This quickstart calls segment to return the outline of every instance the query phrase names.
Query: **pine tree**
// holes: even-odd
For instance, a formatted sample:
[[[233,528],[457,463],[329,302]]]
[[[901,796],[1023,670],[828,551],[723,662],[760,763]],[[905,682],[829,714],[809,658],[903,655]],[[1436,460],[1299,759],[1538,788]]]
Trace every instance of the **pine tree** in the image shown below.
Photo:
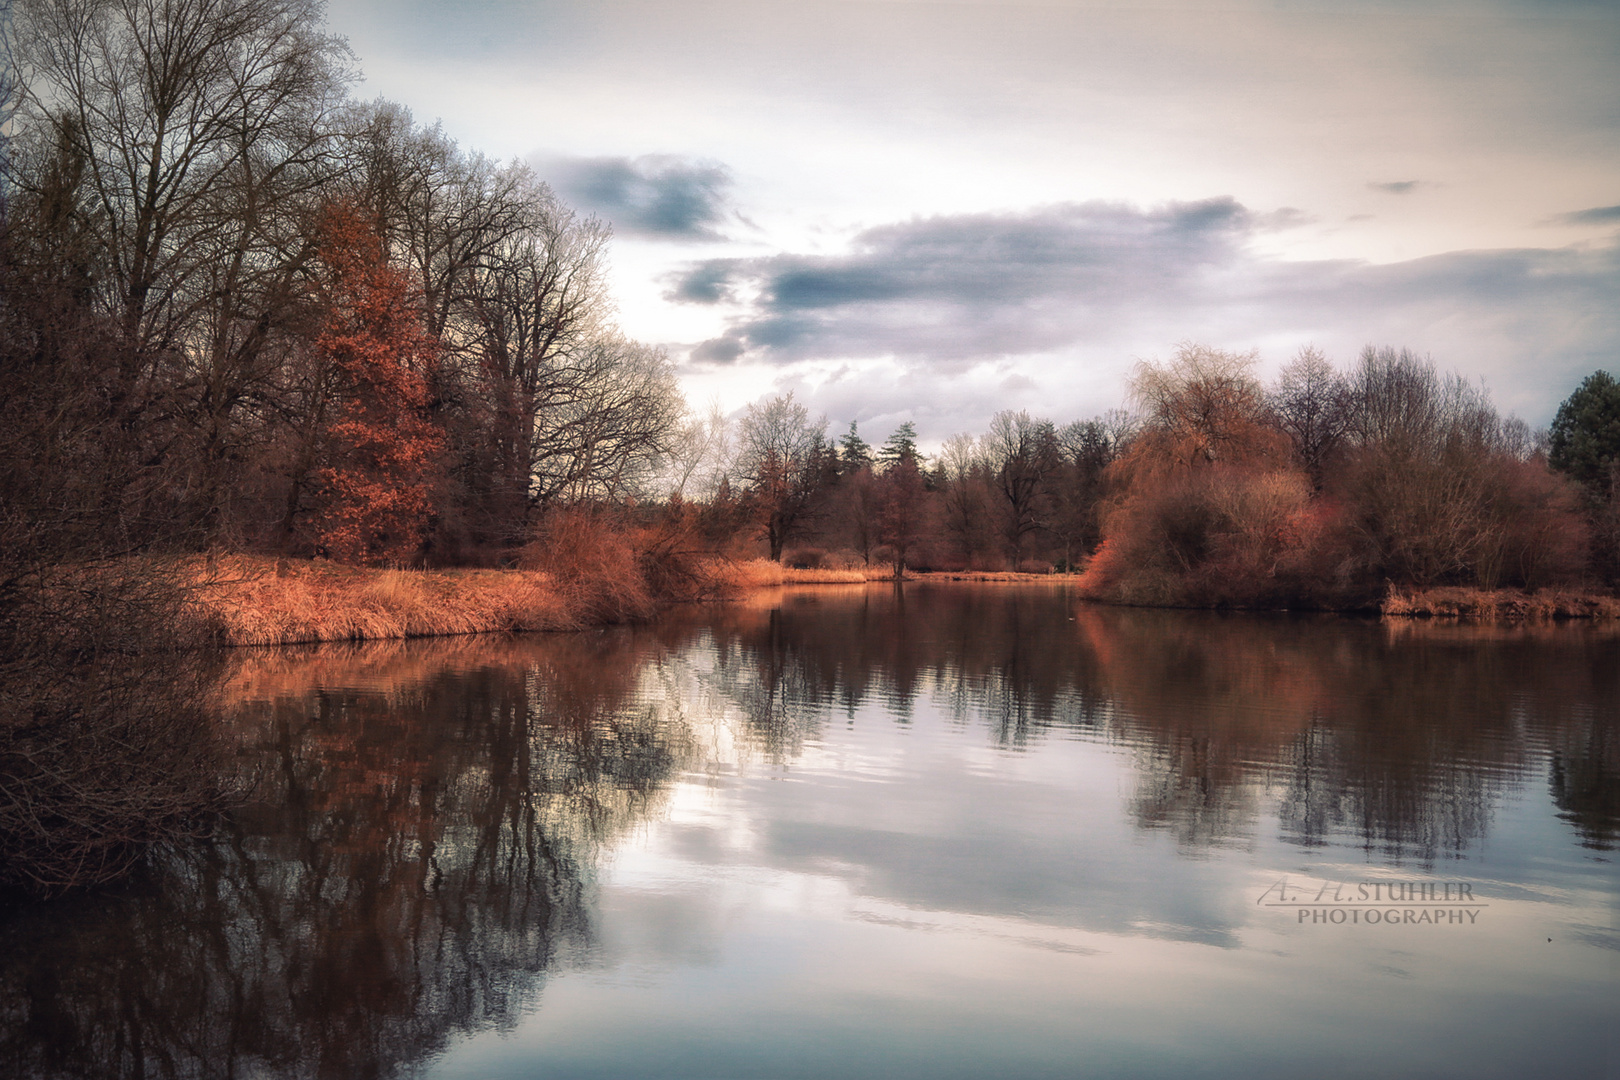
[[[873,459],[870,447],[858,433],[856,422],[852,421],[847,432],[838,442],[841,448],[840,459],[840,471],[842,475],[848,476],[872,465]]]
[[[1558,410],[1550,430],[1549,464],[1595,493],[1600,493],[1611,483],[1614,470],[1620,466],[1620,384],[1608,372],[1599,370],[1586,378]]]
[[[913,422],[908,421],[901,424],[889,437],[878,452],[877,459],[880,465],[886,470],[902,462],[917,463],[916,435]]]

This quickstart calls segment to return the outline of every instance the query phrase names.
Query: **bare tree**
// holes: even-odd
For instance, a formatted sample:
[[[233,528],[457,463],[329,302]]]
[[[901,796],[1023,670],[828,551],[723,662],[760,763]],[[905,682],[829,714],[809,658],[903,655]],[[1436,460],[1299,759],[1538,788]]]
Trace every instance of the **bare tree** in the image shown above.
[[[692,418],[679,426],[672,436],[667,483],[667,491],[674,497],[704,500],[713,498],[731,468],[732,439],[729,421],[717,401],[713,401],[706,415]]]
[[[503,543],[523,540],[531,509],[579,489],[579,477],[600,471],[602,444],[591,435],[615,400],[645,405],[647,357],[611,332],[602,262],[610,233],[597,219],[579,219],[546,187],[526,175],[504,195],[522,200],[519,224],[460,270],[444,331],[452,370],[447,376],[449,424],[463,470],[472,474],[473,510],[489,539]],[[663,393],[645,415],[646,424],[666,426],[655,435],[661,451],[673,431],[672,398]],[[626,429],[636,421],[626,415],[611,422]],[[621,359],[631,366],[621,373],[614,368]]]
[[[995,415],[980,445],[993,485],[1004,501],[1003,534],[1009,557],[1015,562],[1022,557],[1026,537],[1048,526],[1049,508],[1044,482],[1059,465],[1056,433],[1050,421],[1031,418],[1027,412],[1005,410]]]
[[[1064,542],[1064,566],[1073,566],[1077,552],[1091,552],[1101,540],[1101,505],[1106,489],[1105,474],[1108,467],[1122,455],[1135,429],[1135,419],[1122,410],[1112,410],[1100,417],[1071,423],[1056,433],[1061,463],[1049,483],[1054,503],[1050,529]]]
[[[526,245],[538,235],[543,245],[548,233],[567,226],[567,215],[548,188],[536,181],[527,166],[517,162],[503,167],[482,155],[461,150],[440,126],[418,128],[407,109],[393,103],[381,101],[353,109],[346,125],[352,131],[345,148],[351,197],[374,212],[378,229],[397,260],[406,267],[420,293],[428,329],[452,348],[468,343],[452,324],[487,293],[483,276],[527,255]]]
[[[1158,467],[1174,468],[1268,456],[1274,442],[1264,421],[1264,394],[1252,373],[1258,354],[1228,352],[1189,342],[1178,346],[1173,360],[1163,364],[1144,361],[1138,364],[1130,382],[1131,397],[1144,412],[1145,455]]]
[[[944,527],[970,561],[986,546],[984,542],[988,512],[986,504],[987,491],[984,475],[986,471],[977,441],[971,434],[959,433],[946,438],[939,456],[939,466],[944,478],[943,491]]]
[[[347,50],[340,40],[321,33],[321,6],[314,0],[18,0],[16,34],[21,90],[13,177],[20,188],[43,198],[56,183],[59,206],[71,217],[86,269],[80,299],[117,333],[107,404],[149,437],[148,454],[190,453],[197,464],[187,484],[190,502],[212,515],[243,453],[239,414],[260,408],[273,393],[278,333],[296,296],[307,211],[333,170],[331,121],[348,83]]]
[[[530,445],[531,498],[538,506],[552,502],[621,497],[636,493],[662,462],[685,407],[666,352],[616,335],[605,335],[573,353],[536,418]]]
[[[1275,423],[1292,439],[1295,455],[1308,474],[1315,489],[1321,490],[1327,463],[1348,432],[1351,421],[1351,399],[1348,384],[1315,347],[1304,347],[1280,373],[1276,384],[1266,398]]]
[[[1407,350],[1367,347],[1350,378],[1353,453],[1344,484],[1361,556],[1369,572],[1390,580],[1423,586],[1442,583],[1497,585],[1505,581],[1531,585],[1569,573],[1579,560],[1569,553],[1580,546],[1579,524],[1569,512],[1569,492],[1561,490],[1542,462],[1529,454],[1524,426],[1499,417],[1483,388],[1456,375],[1440,375],[1430,361]]]
[[[795,402],[791,393],[750,405],[739,427],[739,456],[737,467],[739,478],[748,484],[757,509],[758,520],[773,560],[779,560],[787,540],[806,525],[819,484],[821,456],[827,450],[825,418],[812,422],[805,407]]]

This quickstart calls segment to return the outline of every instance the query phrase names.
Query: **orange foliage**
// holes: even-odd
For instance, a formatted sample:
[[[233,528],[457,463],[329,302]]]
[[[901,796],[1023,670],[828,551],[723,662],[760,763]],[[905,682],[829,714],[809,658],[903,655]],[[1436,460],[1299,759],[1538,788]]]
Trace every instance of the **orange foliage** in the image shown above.
[[[433,491],[445,437],[429,416],[429,376],[437,360],[438,345],[423,326],[403,276],[389,266],[376,233],[352,206],[328,208],[319,229],[326,321],[315,347],[330,361],[342,405],[327,431],[328,464],[317,476],[324,490],[318,527],[320,544],[339,561],[379,564],[404,562],[416,554],[433,510]]]
[[[1098,597],[1139,604],[1248,605],[1282,603],[1309,591],[1332,570],[1323,564],[1336,515],[1330,504],[1311,500],[1309,480],[1298,470],[1250,468],[1217,464],[1160,477],[1156,482],[1140,481],[1105,521],[1105,538],[1080,580],[1081,588]]]

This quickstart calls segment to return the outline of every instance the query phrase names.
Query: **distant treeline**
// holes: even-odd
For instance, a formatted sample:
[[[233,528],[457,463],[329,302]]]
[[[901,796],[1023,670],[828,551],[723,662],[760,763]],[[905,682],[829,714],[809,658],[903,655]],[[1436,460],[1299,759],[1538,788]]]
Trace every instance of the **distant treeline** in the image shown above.
[[[1620,385],[1602,371],[1585,380],[1544,433],[1497,413],[1483,388],[1406,350],[1368,347],[1348,371],[1336,370],[1316,349],[1304,348],[1268,388],[1255,377],[1256,357],[1184,343],[1169,362],[1139,364],[1130,380],[1130,409],[1060,426],[1022,412],[999,412],[982,436],[955,435],[932,460],[918,455],[911,424],[903,424],[875,454],[853,424],[835,446],[790,396],[753,406],[738,427],[734,474],[744,481],[743,495],[734,497],[723,474],[709,501],[735,500],[763,529],[774,555],[801,562],[882,559],[920,569],[1084,570],[1083,584],[1096,596],[1135,604],[1356,606],[1374,601],[1391,586],[1546,587],[1615,582],[1620,524],[1615,496],[1620,464]]]

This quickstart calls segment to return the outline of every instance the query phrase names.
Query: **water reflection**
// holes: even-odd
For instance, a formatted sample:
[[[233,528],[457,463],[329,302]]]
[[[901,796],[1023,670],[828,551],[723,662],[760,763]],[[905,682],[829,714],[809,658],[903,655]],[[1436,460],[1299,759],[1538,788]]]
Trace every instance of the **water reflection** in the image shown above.
[[[592,932],[586,882],[600,848],[653,810],[676,753],[668,724],[631,691],[647,651],[622,634],[548,640],[540,649],[484,643],[449,652],[429,646],[323,651],[248,661],[251,699],[239,711],[243,767],[258,777],[257,797],[229,822],[213,844],[157,857],[143,880],[129,889],[20,913],[0,930],[0,1000],[6,1020],[0,1050],[8,1075],[135,1076],[249,1075],[357,1077],[386,1075],[439,1049],[453,1031],[512,1022],[538,993],[547,968],[588,953]]]
[[[855,924],[1025,942],[1070,961],[1098,954],[1096,933],[1239,950],[1251,908],[1240,864],[1215,865],[1271,841],[1304,856],[1423,868],[1477,854],[1512,798],[1549,798],[1565,835],[1589,851],[1611,851],[1620,832],[1620,639],[1610,627],[1511,630],[1085,607],[1055,588],[850,588],[761,595],[749,603],[684,609],[640,631],[245,654],[235,687],[241,766],[257,793],[210,844],[162,853],[130,887],[0,917],[0,1073],[21,1076],[390,1076],[428,1060],[469,1032],[515,1029],[559,972],[602,969],[652,947],[672,963],[718,963],[734,913],[674,871],[739,863],[813,882],[852,907],[816,938],[831,943]],[[657,945],[604,941],[600,878],[613,853],[654,826],[664,828],[658,888],[617,890],[613,918],[662,927]],[[702,813],[672,801],[695,789],[729,793]],[[1131,852],[1131,838],[1163,839],[1173,853]],[[764,792],[746,778],[799,779]]]
[[[1493,802],[1524,780],[1540,755],[1554,754],[1554,799],[1590,846],[1609,847],[1616,836],[1616,725],[1620,720],[1620,635],[1613,626],[1490,627],[1103,608],[1072,602],[1056,590],[912,588],[904,592],[870,589],[792,594],[776,602],[666,620],[665,641],[675,650],[702,626],[721,657],[711,686],[741,709],[766,756],[787,761],[837,715],[851,716],[874,699],[903,724],[924,698],[963,722],[982,724],[1001,748],[1026,749],[1055,734],[1096,735],[1132,748],[1136,780],[1131,810],[1142,828],[1171,830],[1187,851],[1244,841],[1271,806],[1289,841],[1309,848],[1341,837],[1388,858],[1426,863],[1460,854],[1486,836]]]

